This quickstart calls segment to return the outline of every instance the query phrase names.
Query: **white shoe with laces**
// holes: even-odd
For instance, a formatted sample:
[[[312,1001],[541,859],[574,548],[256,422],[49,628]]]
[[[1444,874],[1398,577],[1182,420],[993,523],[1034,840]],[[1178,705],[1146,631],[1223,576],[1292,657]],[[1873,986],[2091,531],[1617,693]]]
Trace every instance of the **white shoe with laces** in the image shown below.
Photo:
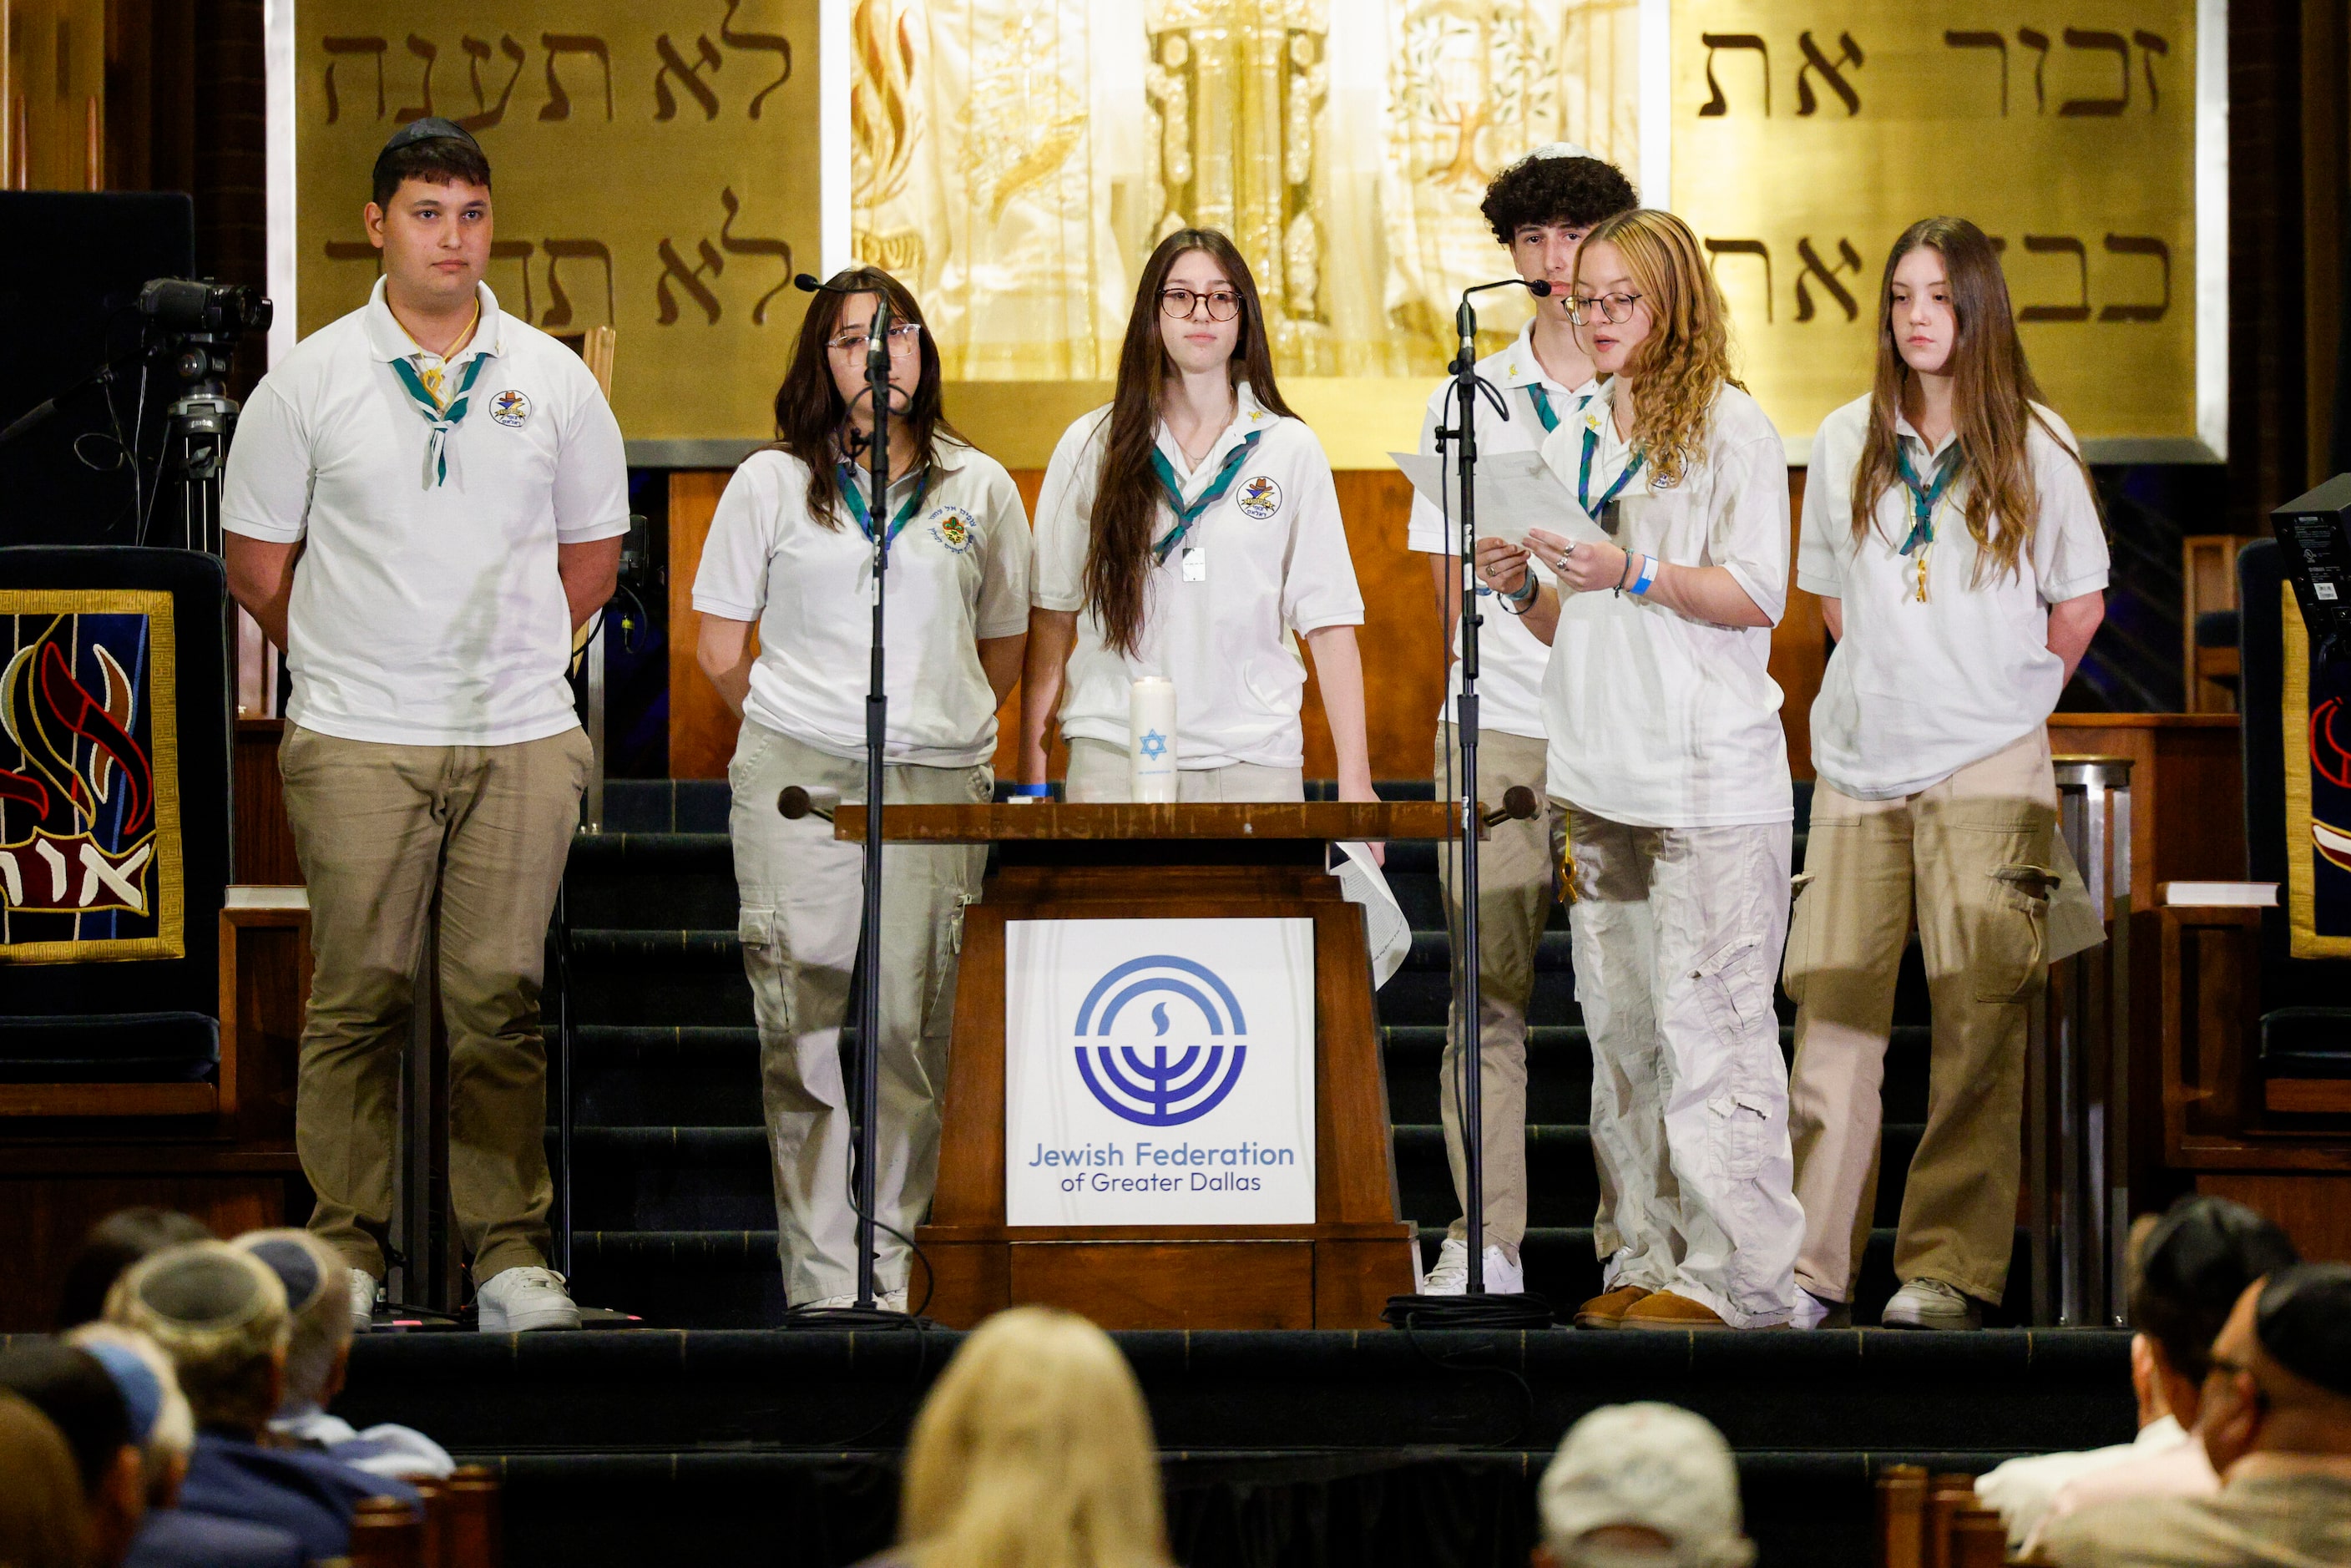
[[[1919,1330],[1972,1331],[1982,1327],[1981,1308],[1952,1285],[1938,1280],[1923,1278],[1907,1281],[1889,1301],[1880,1319],[1884,1327]]]
[[[350,1300],[353,1321],[354,1332],[369,1332],[381,1290],[377,1280],[364,1270],[351,1267],[349,1271]]]
[[[1466,1240],[1448,1237],[1442,1242],[1437,1264],[1424,1278],[1421,1293],[1433,1296],[1465,1295],[1468,1287],[1468,1259]],[[1483,1249],[1484,1285],[1488,1294],[1516,1294],[1524,1292],[1522,1265],[1508,1258],[1498,1245],[1489,1245]]]
[[[476,1298],[480,1333],[516,1333],[579,1328],[580,1311],[566,1291],[564,1276],[546,1267],[528,1266],[503,1270],[479,1287]]]

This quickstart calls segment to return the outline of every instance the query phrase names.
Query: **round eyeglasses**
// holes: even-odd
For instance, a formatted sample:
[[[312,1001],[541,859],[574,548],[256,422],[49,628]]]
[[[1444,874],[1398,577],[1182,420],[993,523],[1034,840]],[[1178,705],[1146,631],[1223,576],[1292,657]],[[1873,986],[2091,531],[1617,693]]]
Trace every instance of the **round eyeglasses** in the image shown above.
[[[916,352],[924,329],[918,322],[899,322],[889,327],[884,335],[893,357],[907,357]],[[828,340],[827,347],[835,352],[847,353],[862,350],[870,340],[865,329],[840,333]]]
[[[1570,297],[1567,308],[1570,319],[1577,325],[1586,324],[1594,316],[1608,324],[1622,324],[1629,319],[1635,307],[1644,298],[1638,294],[1618,293],[1593,297]]]
[[[1201,292],[1180,287],[1169,287],[1160,292],[1162,312],[1172,318],[1186,319],[1193,316],[1196,303],[1205,303],[1209,319],[1219,322],[1235,319],[1240,309],[1240,298],[1237,292],[1228,288]]]

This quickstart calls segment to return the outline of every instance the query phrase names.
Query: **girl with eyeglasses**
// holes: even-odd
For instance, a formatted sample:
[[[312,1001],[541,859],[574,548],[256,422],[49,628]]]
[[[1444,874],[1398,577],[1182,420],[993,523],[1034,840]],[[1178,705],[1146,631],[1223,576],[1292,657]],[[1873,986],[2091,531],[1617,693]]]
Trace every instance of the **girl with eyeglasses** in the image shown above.
[[[1577,1312],[1580,1327],[1671,1330],[1771,1327],[1787,1322],[1796,1302],[1792,1270],[1803,1219],[1795,1203],[1772,983],[1785,927],[1792,805],[1777,687],[1767,672],[1771,630],[1783,610],[1790,537],[1786,459],[1777,431],[1730,372],[1727,310],[1695,235],[1671,214],[1640,209],[1604,218],[1583,240],[1575,267],[1570,311],[1604,385],[1583,411],[1547,437],[1541,453],[1591,519],[1568,534],[1530,528],[1523,546],[1479,540],[1479,575],[1552,651],[1543,686],[1551,793],[1562,844],[1578,998],[1595,1063],[1591,1123],[1603,1197],[1594,1228],[1605,1290]],[[1554,589],[1526,570],[1530,553],[1557,577]]]
[[[2057,800],[2045,722],[2102,621],[2109,558],[2096,497],[2072,434],[2041,397],[2017,333],[1998,255],[1977,225],[1956,217],[1916,223],[1893,246],[1882,277],[1873,390],[1827,416],[1813,444],[1796,582],[1819,596],[1834,646],[1811,717],[1817,784],[1785,961],[1784,988],[1798,1005],[1791,1109],[1806,1238],[1796,1266],[1802,1322],[1847,1313],[1875,1195],[1883,1074],[1897,974],[1915,910],[1932,1007],[1930,1082],[1926,1132],[1910,1165],[1893,1258],[1901,1287],[1882,1317],[1887,1327],[1973,1329],[2004,1292],[2014,1233],[2027,1032],[2025,1003],[2045,974],[2051,892],[2075,881],[2054,836]]]
[[[736,471],[716,507],[695,585],[701,665],[742,724],[729,774],[741,939],[760,1033],[762,1079],[788,1299],[796,1305],[851,1305],[858,1269],[849,1182],[850,1119],[837,1051],[862,924],[862,854],[818,816],[785,821],[776,804],[788,785],[851,803],[864,802],[873,538],[886,529],[886,801],[963,804],[991,799],[998,710],[1019,674],[1027,629],[1030,537],[1015,485],[1000,465],[971,445],[942,417],[939,360],[913,295],[888,273],[864,267],[836,274],[811,301],[774,407],[778,439]],[[878,1282],[887,1306],[905,1311],[908,1238],[932,1199],[962,907],[979,894],[983,848],[891,845],[884,851],[876,1181]],[[872,409],[867,380],[868,333],[880,295],[890,300],[888,485],[880,498],[868,494]]]
[[[1022,698],[1022,779],[1040,789],[1047,774],[1048,727],[1057,714],[1071,751],[1065,793],[1074,802],[1128,799],[1130,690],[1136,676],[1168,676],[1176,685],[1176,735],[1142,740],[1175,747],[1182,800],[1302,800],[1304,668],[1290,635],[1302,635],[1314,663],[1336,757],[1341,800],[1374,800],[1365,738],[1363,681],[1354,629],[1364,618],[1329,465],[1313,434],[1291,413],[1276,387],[1264,319],[1249,267],[1228,238],[1214,230],[1185,229],[1164,239],[1144,267],[1127,329],[1113,404],[1081,417],[1061,438],[1045,476],[1036,514],[1037,570]]]

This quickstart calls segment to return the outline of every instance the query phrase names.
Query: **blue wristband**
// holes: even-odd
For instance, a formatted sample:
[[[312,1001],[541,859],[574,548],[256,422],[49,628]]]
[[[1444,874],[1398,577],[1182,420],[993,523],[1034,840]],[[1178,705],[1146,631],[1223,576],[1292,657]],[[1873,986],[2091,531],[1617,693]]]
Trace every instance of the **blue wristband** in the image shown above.
[[[1050,799],[1050,787],[1049,783],[1028,784],[1022,783],[1011,785],[1008,791],[1009,797],[1019,799]]]
[[[1640,574],[1631,585],[1629,591],[1635,596],[1644,596],[1654,581],[1657,566],[1656,557],[1643,554]]]

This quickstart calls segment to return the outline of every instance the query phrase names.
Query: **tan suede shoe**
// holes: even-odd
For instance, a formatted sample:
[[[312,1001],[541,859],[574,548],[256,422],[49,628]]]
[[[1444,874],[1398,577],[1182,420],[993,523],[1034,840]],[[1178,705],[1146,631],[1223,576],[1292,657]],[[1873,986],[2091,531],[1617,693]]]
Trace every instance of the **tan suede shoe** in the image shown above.
[[[1667,1291],[1649,1294],[1624,1314],[1619,1326],[1627,1330],[1726,1330],[1730,1326],[1709,1308],[1698,1301]]]
[[[1626,1312],[1652,1293],[1639,1286],[1623,1286],[1584,1301],[1578,1309],[1574,1317],[1575,1327],[1586,1329],[1611,1330],[1621,1327]]]

